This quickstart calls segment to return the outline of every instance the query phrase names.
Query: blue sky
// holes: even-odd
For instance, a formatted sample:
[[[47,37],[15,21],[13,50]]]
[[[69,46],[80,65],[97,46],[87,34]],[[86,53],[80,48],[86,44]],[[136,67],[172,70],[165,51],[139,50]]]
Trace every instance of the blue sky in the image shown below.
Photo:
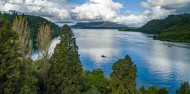
[[[172,14],[181,14],[186,12],[190,13],[190,0],[175,0],[175,2],[172,0],[0,0],[0,11],[6,12],[10,12],[10,10],[14,10],[22,13],[41,16],[51,21],[55,22],[59,21],[66,22],[75,22],[73,23],[81,22],[102,21],[109,21],[124,24],[130,26],[136,26],[138,27],[143,25],[147,22],[153,19],[162,19]]]
[[[121,3],[124,5],[123,11],[130,10],[131,11],[138,12],[142,12],[146,9],[148,8],[145,8],[141,6],[140,7],[140,2],[144,1],[146,0],[113,0],[113,1]]]

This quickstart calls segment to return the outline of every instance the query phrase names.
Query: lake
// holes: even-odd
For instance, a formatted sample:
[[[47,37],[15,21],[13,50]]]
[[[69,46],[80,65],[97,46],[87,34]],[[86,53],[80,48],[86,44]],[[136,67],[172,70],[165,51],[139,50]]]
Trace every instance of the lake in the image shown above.
[[[137,87],[144,85],[146,86],[155,85],[159,87],[165,87],[169,90],[171,94],[175,94],[176,89],[180,87],[180,83],[186,81],[190,81],[190,44],[186,43],[166,42],[152,39],[152,35],[138,32],[121,32],[117,30],[111,29],[73,29],[79,49],[80,59],[84,69],[91,70],[99,68],[103,70],[107,77],[112,71],[112,64],[119,59],[123,58],[127,55],[129,55],[137,66]],[[56,43],[59,43],[58,38],[53,40],[51,48],[51,54]],[[37,53],[34,53],[33,58],[37,57]],[[101,58],[102,54],[106,56],[106,58]]]

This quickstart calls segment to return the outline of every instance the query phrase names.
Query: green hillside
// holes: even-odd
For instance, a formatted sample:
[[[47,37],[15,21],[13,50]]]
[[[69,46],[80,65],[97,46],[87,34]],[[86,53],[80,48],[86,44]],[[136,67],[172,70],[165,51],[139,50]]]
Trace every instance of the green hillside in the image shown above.
[[[101,21],[99,22],[85,22],[77,23],[77,24],[70,26],[73,28],[90,29],[115,29],[124,28],[128,27],[125,25],[112,22],[109,22]]]
[[[146,24],[138,29],[140,31],[147,33],[154,33],[152,34],[161,33],[162,31],[164,32],[165,30],[170,28],[174,26],[182,26],[186,24],[190,24],[190,14],[184,14],[180,15],[171,15],[164,19],[160,20],[154,20],[150,21]]]
[[[183,14],[179,15],[170,15],[166,18],[164,19],[154,20],[150,21],[143,26],[139,28],[125,28],[119,30],[121,31],[138,31],[146,33],[155,34],[154,39],[164,40],[165,41],[182,42],[190,42],[190,14]]]
[[[180,25],[172,26],[172,27],[162,31],[160,34],[154,36],[154,39],[162,40],[166,41],[181,42],[190,42],[190,24],[183,24],[185,25]]]

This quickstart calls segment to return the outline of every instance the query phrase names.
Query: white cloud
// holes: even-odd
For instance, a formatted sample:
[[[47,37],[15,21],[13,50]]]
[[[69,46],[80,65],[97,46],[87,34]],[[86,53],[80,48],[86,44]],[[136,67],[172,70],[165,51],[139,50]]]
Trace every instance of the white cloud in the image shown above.
[[[73,19],[80,20],[85,20],[83,21],[90,20],[103,20],[108,21],[117,17],[118,16],[117,11],[119,11],[123,6],[122,4],[114,2],[111,0],[90,0],[84,4],[81,5],[76,7],[72,10],[71,11],[73,15],[72,14]]]
[[[146,12],[145,10],[143,14],[147,15],[150,19],[162,19],[166,17],[171,14],[175,13],[175,10],[167,10],[163,8],[159,7],[161,6],[155,6],[157,7],[153,7],[152,10],[153,11],[146,10]]]
[[[159,6],[166,9],[173,9],[185,7],[189,5],[190,4],[190,0],[148,0],[145,2],[141,2],[141,5],[145,7],[154,7]]]
[[[141,26],[148,22],[149,21],[153,19],[162,19],[168,16],[169,15],[174,13],[176,11],[174,10],[167,10],[162,8],[158,6],[156,7],[154,7],[149,10],[145,10],[143,13],[139,14],[132,14],[124,16],[120,16],[115,19],[112,20],[115,22],[121,23],[123,24],[127,24],[129,26]]]
[[[141,6],[149,8],[150,9],[146,10],[142,13],[138,15],[132,14],[128,16],[124,16],[117,19],[116,20],[116,21],[128,24],[134,26],[140,26],[153,19],[162,19],[168,16],[168,15],[175,14],[180,11],[180,13],[188,12],[187,9],[188,8],[190,4],[190,0],[174,0],[176,1],[172,0],[148,0],[145,2],[141,2],[140,4]],[[183,11],[184,10],[186,11]]]
[[[56,20],[62,19],[62,20],[66,19],[70,19],[69,6],[69,4],[64,0],[5,0],[7,1],[3,0],[5,1],[0,1],[0,11],[6,11],[13,10],[21,12],[28,14],[30,14],[42,16],[47,16],[52,18],[50,19],[58,19]],[[70,4],[71,6],[73,5],[71,4]]]
[[[115,2],[112,1],[114,0],[89,0],[89,2],[86,2],[86,3],[76,7],[72,10],[72,18],[79,21],[87,21],[91,20],[94,21],[96,20],[111,21],[119,23],[128,25],[129,26],[141,26],[145,24],[147,22],[153,19],[162,19],[175,12],[175,10],[171,9],[172,10],[167,10],[167,9],[160,7],[162,6],[157,6],[149,7],[149,10],[145,10],[145,11],[139,14],[136,14],[128,10],[121,15],[120,15],[118,11],[120,11],[120,10],[123,6],[122,4]],[[146,1],[145,3],[147,3]]]
[[[141,13],[136,14],[135,12],[128,10],[125,11],[121,10],[123,8],[123,4],[116,2],[112,0],[88,0],[83,4],[79,5],[68,2],[70,0],[0,0],[0,11],[5,11],[14,10],[28,14],[37,15],[42,16],[49,20],[54,21],[58,21],[65,20],[77,22],[82,21],[111,21],[119,23],[128,25],[129,26],[141,26],[145,24],[147,22],[153,19],[162,19],[166,17],[171,14],[174,14],[180,10],[176,10],[180,8],[182,12],[182,8],[186,7],[190,4],[190,0],[174,0],[176,1],[170,0],[148,0],[145,2],[141,2],[142,7],[147,7],[148,9]]]

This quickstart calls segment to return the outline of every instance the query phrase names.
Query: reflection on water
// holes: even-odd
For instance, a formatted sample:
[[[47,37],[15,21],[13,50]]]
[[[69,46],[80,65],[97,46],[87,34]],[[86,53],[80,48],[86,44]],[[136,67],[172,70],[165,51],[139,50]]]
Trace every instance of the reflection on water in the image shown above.
[[[189,70],[190,64],[190,44],[186,43],[180,43],[164,42],[152,39],[150,34],[146,34],[137,32],[120,32],[116,30],[103,29],[74,29],[74,33],[76,37],[77,43],[79,47],[79,51],[81,62],[84,68],[88,70],[92,70],[98,68],[102,69],[106,75],[110,74],[112,70],[112,64],[120,58],[124,58],[127,54],[131,56],[132,59],[137,66],[137,86],[139,87],[144,84],[145,86],[154,85],[161,87],[165,87],[168,88],[171,94],[174,94],[177,88],[179,88],[180,84],[185,81],[190,81],[190,68]],[[50,53],[52,53],[54,46],[59,42],[58,38],[52,41],[51,49]],[[102,54],[106,56],[106,58],[101,58]],[[38,56],[35,52],[33,58]]]
[[[137,84],[139,88],[143,84],[146,86],[152,85],[156,85],[160,87],[164,87],[168,88],[171,94],[175,93],[175,91],[179,86],[181,82],[186,81],[190,81],[190,70],[188,69],[190,66],[190,44],[186,43],[177,43],[165,42],[154,40],[149,36],[153,36],[152,35],[136,32],[120,32],[116,30],[102,30],[82,29],[75,29],[74,32],[77,39],[77,43],[79,47],[80,58],[82,64],[85,69],[92,70],[96,68],[101,68],[108,76],[112,69],[112,64],[119,59],[125,57],[126,53],[130,55],[137,66],[138,71],[137,76]],[[102,58],[101,55],[107,56],[107,58]]]

